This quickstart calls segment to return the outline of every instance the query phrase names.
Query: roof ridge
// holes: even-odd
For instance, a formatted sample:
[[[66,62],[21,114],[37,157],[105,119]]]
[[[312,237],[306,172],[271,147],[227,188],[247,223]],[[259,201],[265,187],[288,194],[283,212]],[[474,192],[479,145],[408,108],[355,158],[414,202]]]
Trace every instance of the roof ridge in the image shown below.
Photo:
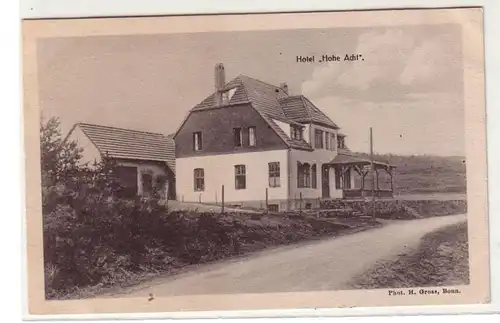
[[[120,130],[122,130],[139,133],[150,134],[156,135],[160,135],[164,137],[167,137],[167,135],[161,133],[138,130],[123,128],[114,126],[98,124],[95,124],[83,122],[79,122],[75,124],[77,125],[81,125],[94,126],[105,128]]]
[[[278,89],[282,89],[280,87],[255,78],[242,74],[240,74],[236,77],[242,77],[247,78],[262,84],[273,87]]]

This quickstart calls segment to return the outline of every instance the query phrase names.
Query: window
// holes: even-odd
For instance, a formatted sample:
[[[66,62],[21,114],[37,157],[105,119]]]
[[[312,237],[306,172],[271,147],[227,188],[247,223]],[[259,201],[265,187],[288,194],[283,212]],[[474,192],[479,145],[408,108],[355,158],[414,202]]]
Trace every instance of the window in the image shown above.
[[[168,198],[167,194],[168,188],[168,181],[167,176],[163,175],[158,175],[156,179],[154,190],[154,195],[162,199],[166,199]]]
[[[242,145],[242,129],[240,128],[235,128],[233,129],[234,139],[234,143],[236,147],[241,147]]]
[[[193,135],[193,148],[195,151],[199,151],[202,150],[202,133],[200,132],[194,132]]]
[[[352,188],[351,187],[351,170],[349,169],[345,171],[343,175],[343,188],[348,189]]]
[[[137,167],[123,166],[117,166],[117,173],[119,180],[120,186],[118,190],[118,196],[125,198],[131,198],[137,195],[138,189],[138,172]]]
[[[254,127],[249,127],[248,130],[248,141],[249,139],[248,145],[251,147],[256,146],[256,128]]]
[[[310,187],[310,178],[311,180],[310,173],[310,165],[306,163],[302,164],[299,161],[297,164],[298,173],[297,171],[297,184],[298,188],[306,188]]]
[[[238,189],[245,189],[246,187],[246,166],[244,165],[236,165],[235,168],[235,188]]]
[[[330,134],[329,132],[325,132],[325,149],[330,150]]]
[[[150,196],[152,194],[153,190],[153,178],[152,174],[148,173],[143,173],[142,176],[142,195],[146,196]]]
[[[303,138],[303,132],[301,127],[299,126],[291,126],[291,135],[292,139],[297,140],[302,140]]]
[[[315,132],[315,148],[323,148],[323,131],[321,130],[316,129]]]
[[[335,185],[336,189],[340,189],[342,188],[341,185],[341,171],[337,168],[335,168]]]
[[[269,172],[269,187],[280,187],[280,163],[278,162],[272,162],[268,164]]]
[[[197,191],[204,191],[204,169],[198,168],[196,169],[194,169],[194,190]]]
[[[316,164],[314,164],[311,169],[311,173],[312,188],[317,188],[317,173]]]
[[[345,138],[342,136],[337,136],[337,146],[340,150],[341,149],[345,148]]]
[[[336,146],[335,135],[336,134],[332,133],[329,135],[331,136],[330,145],[331,147],[329,148],[333,151],[337,150],[336,149]]]
[[[268,207],[268,211],[271,212],[279,212],[279,205],[277,204],[269,204]]]

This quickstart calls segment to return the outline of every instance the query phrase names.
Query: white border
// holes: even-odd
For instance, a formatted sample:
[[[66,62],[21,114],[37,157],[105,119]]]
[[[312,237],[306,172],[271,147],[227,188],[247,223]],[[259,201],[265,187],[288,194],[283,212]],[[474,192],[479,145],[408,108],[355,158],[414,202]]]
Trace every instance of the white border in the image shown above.
[[[385,315],[444,314],[500,312],[500,277],[493,275],[500,272],[500,236],[497,231],[500,226],[500,199],[495,198],[499,195],[500,171],[493,165],[500,165],[500,155],[498,151],[499,126],[495,127],[495,121],[500,120],[500,98],[498,94],[500,83],[500,45],[498,41],[500,12],[500,2],[493,0],[488,1],[416,0],[411,1],[391,0],[338,0],[334,2],[326,0],[314,0],[306,1],[300,0],[268,1],[256,0],[252,1],[194,0],[189,1],[153,0],[21,0],[20,14],[21,18],[53,18],[152,15],[173,14],[220,13],[269,12],[328,10],[371,9],[379,8],[481,6],[485,8],[486,76],[488,147],[489,207],[491,232],[490,237],[492,300],[492,305],[468,306],[451,306],[429,307],[419,306],[407,307],[363,308],[320,310],[294,310],[223,312],[211,312],[199,313],[195,316],[191,313],[188,318],[201,317],[256,317],[289,317],[298,316],[302,317],[319,316],[364,316],[368,311],[371,316]],[[153,318],[161,318],[161,314],[78,315],[64,316],[66,319]],[[29,316],[25,319],[62,319],[63,316]],[[8,199],[14,203],[9,210],[19,210],[18,198]],[[12,132],[8,132],[2,138],[12,138]],[[183,312],[174,316],[180,318],[187,317]],[[17,124],[20,119],[16,119],[10,124]],[[11,216],[17,213],[10,211]],[[19,102],[17,96],[14,102]],[[167,317],[173,317],[170,312]]]

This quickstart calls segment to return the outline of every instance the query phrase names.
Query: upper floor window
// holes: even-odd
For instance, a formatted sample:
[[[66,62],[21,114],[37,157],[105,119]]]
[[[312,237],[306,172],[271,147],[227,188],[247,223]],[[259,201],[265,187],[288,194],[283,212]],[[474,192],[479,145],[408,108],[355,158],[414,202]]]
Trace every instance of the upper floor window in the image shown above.
[[[194,190],[197,191],[204,191],[204,169],[200,168],[196,168],[198,169],[194,169]]]
[[[242,129],[240,128],[234,128],[233,131],[234,139],[234,143],[236,147],[241,147],[242,145]]]
[[[196,151],[200,151],[202,148],[202,133],[200,132],[194,132],[193,135],[193,149]]]
[[[315,132],[315,148],[324,148],[323,133],[323,131],[318,129],[316,129]]]
[[[278,162],[272,162],[268,164],[269,176],[269,187],[280,187],[280,163]]]
[[[345,137],[341,136],[337,136],[337,147],[340,149],[344,149],[345,147]]]
[[[336,149],[336,142],[335,135],[336,134],[332,133],[330,135],[331,138],[330,143],[330,150],[335,151]]]
[[[251,148],[252,147],[256,146],[256,128],[254,127],[249,127],[248,130],[248,144]]]
[[[325,149],[330,150],[330,138],[331,140],[330,134],[329,132],[325,132]]]
[[[303,138],[303,132],[302,127],[298,126],[291,126],[291,135],[292,139],[298,140],[302,140]]]
[[[235,165],[235,188],[238,189],[245,189],[246,187],[246,166],[244,165]]]

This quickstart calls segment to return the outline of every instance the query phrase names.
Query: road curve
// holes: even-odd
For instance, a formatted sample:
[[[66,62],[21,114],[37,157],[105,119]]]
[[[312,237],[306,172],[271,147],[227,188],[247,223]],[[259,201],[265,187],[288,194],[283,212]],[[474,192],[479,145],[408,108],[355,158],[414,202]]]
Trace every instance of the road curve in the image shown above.
[[[379,260],[395,257],[411,248],[418,246],[419,241],[425,234],[446,226],[466,221],[466,214],[414,220],[389,222],[386,226],[346,236],[292,246],[282,247],[257,253],[237,260],[231,260],[201,266],[185,273],[166,278],[161,278],[130,288],[124,289],[106,297],[146,297],[151,293],[157,297],[202,294],[265,293],[328,290],[337,290],[345,288],[348,281],[367,270]]]

